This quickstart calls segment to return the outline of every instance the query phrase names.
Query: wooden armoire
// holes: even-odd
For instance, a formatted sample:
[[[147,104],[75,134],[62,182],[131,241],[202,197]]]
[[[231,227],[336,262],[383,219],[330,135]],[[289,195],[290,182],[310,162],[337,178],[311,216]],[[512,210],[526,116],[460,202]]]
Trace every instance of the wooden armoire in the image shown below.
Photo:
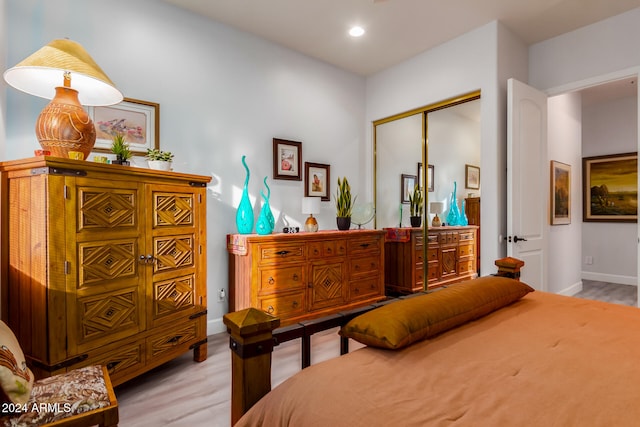
[[[206,360],[206,185],[210,177],[43,156],[34,158],[0,163],[0,194],[2,318],[16,334],[30,366],[37,377],[45,377],[86,365],[99,364],[107,366],[114,384],[119,384],[190,350],[194,350],[194,360]]]

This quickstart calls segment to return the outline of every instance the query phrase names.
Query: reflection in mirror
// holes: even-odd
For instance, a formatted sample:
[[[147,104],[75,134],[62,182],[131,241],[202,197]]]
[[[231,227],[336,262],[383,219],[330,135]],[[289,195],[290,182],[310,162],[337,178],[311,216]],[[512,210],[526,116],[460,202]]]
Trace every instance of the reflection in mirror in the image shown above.
[[[377,162],[376,193],[376,228],[380,229],[390,227],[409,226],[409,205],[401,192],[407,190],[403,188],[402,174],[416,176],[418,172],[418,165],[422,159],[422,112],[411,116],[381,124],[376,126],[376,152]]]

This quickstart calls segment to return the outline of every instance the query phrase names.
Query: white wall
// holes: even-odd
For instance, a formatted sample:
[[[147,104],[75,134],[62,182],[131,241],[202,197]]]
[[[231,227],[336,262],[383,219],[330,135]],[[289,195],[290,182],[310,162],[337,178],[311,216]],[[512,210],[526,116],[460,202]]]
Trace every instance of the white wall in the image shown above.
[[[0,159],[4,158],[6,134],[6,90],[0,90]],[[5,38],[4,32],[0,32],[0,70],[6,70],[6,59],[7,43],[4,42]],[[7,8],[5,0],[0,0],[0,28],[7,28],[6,15],[6,8]],[[4,84],[4,79],[1,80]]]
[[[258,215],[262,177],[268,176],[272,192],[271,207],[279,221],[276,228],[283,227],[283,216],[293,225],[302,223],[306,215],[300,214],[303,182],[272,180],[272,137],[302,141],[303,161],[330,164],[333,192],[337,176],[348,176],[355,194],[364,193],[370,176],[362,173],[365,139],[364,122],[365,82],[363,78],[224,25],[194,15],[157,0],[19,0],[7,4],[7,25],[0,34],[2,47],[7,49],[7,65],[13,65],[55,38],[68,37],[81,43],[127,97],[160,103],[161,148],[176,153],[175,170],[211,176],[207,205],[209,334],[224,331],[220,318],[227,310],[227,302],[218,302],[217,291],[228,287],[226,234],[235,232],[235,213],[245,175],[239,159],[246,154],[251,171],[250,192]],[[38,145],[34,135],[35,119],[47,101],[8,88],[5,83],[7,114],[6,144],[0,144],[1,160],[30,157]],[[336,229],[334,202],[323,202],[322,211],[317,217],[321,229]]]
[[[499,22],[488,24],[368,78],[366,118],[366,123],[480,89],[481,93],[481,185],[484,190],[482,204],[482,273],[489,274],[496,271],[494,260],[506,255],[506,245],[498,239],[506,230],[506,78],[512,76],[526,81],[527,47]],[[363,173],[372,175],[372,166],[370,162]],[[367,140],[371,140],[370,127],[367,134]]]
[[[637,252],[637,223],[583,222],[582,227],[582,278],[626,284],[636,284],[637,270],[636,256]],[[633,152],[637,151],[637,142],[638,138],[636,120],[638,112],[636,97],[629,97],[600,104],[585,106],[583,113],[583,140],[582,153],[584,157]],[[585,263],[586,256],[592,256],[593,264],[589,265]]]
[[[548,271],[553,273],[548,275],[548,282],[547,291],[571,295],[583,289],[580,274],[580,251],[575,250],[581,241],[582,231],[582,190],[581,167],[582,135],[582,115],[581,96],[578,92],[556,96],[549,98],[548,107],[548,161],[558,161],[571,166],[570,185],[570,195],[571,205],[570,224],[549,226],[548,234],[550,255],[548,259],[549,266]]]
[[[561,93],[614,78],[637,74],[640,66],[640,51],[636,41],[640,39],[640,8],[625,13],[533,45],[529,49],[529,68],[530,84],[551,94]],[[638,233],[636,224],[606,224],[599,229],[608,231],[599,234],[596,247],[589,243],[581,241],[597,226],[585,223],[582,229],[582,239],[576,235],[572,235],[569,240],[564,242],[572,248],[582,248],[580,262],[558,263],[549,269],[549,277],[564,277],[567,283],[557,284],[559,290],[573,287],[572,279],[578,275],[585,278],[598,277],[621,283],[635,283],[637,260],[628,258],[619,244],[630,250],[631,238],[635,243]],[[584,255],[598,256],[598,264],[588,268],[599,268],[606,276],[595,276],[589,271],[582,275]],[[601,145],[597,154],[613,153],[613,145],[620,143],[619,140],[599,138]],[[585,126],[582,131],[583,138],[591,138],[592,125],[589,111],[583,111],[583,122]],[[607,252],[615,258],[615,264],[604,266]],[[564,257],[563,253],[555,253],[552,245],[550,249],[550,258]],[[637,151],[637,135],[634,145],[626,151]],[[627,128],[624,132],[637,132],[635,125],[631,125],[632,129]],[[630,254],[637,254],[637,243]],[[585,148],[584,156],[589,156],[589,149]],[[637,105],[633,111],[637,118]],[[580,195],[580,210],[582,198]]]

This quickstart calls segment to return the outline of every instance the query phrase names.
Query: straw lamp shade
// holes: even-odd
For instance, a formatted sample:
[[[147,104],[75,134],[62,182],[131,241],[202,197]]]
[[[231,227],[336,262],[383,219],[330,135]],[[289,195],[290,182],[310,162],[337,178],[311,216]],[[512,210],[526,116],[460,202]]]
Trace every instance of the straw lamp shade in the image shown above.
[[[58,157],[68,157],[70,151],[78,151],[83,153],[86,159],[95,144],[95,127],[82,105],[97,106],[113,105],[122,101],[123,95],[79,43],[66,39],[59,39],[51,42],[5,72],[4,77],[8,84],[21,91],[40,97],[53,100],[42,111],[36,123],[36,135],[43,149]]]

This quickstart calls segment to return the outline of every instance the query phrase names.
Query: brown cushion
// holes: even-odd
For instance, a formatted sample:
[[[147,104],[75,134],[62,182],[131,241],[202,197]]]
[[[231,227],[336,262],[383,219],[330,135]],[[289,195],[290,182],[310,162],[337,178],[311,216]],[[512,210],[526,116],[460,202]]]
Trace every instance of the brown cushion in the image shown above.
[[[524,283],[505,277],[488,276],[459,283],[442,290],[391,303],[363,314],[351,320],[340,331],[340,335],[353,339],[370,346],[392,349],[399,349],[419,340],[433,336],[439,333],[478,318],[519,299],[534,289]]]
[[[34,378],[32,373],[27,366],[23,352],[14,334],[5,323],[0,321],[0,387],[8,399],[14,403],[19,404],[26,404],[31,394]]]

